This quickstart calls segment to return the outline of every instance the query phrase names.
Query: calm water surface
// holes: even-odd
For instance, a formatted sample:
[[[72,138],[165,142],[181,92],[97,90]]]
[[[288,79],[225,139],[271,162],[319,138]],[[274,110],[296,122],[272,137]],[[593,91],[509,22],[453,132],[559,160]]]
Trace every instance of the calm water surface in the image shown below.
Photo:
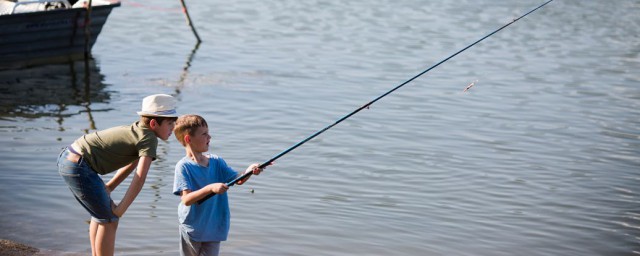
[[[597,1],[558,0],[458,56],[277,161],[266,173],[230,190],[232,225],[229,241],[222,244],[223,255],[640,255],[640,15],[640,0]],[[0,238],[17,240],[59,254],[89,252],[87,215],[73,198],[57,172],[55,163],[59,150],[84,133],[134,122],[143,96],[166,92],[179,98],[179,113],[197,113],[208,119],[213,136],[211,151],[225,158],[238,171],[250,163],[264,161],[539,4],[543,1],[370,1],[277,1],[187,2],[203,43],[197,46],[176,1],[126,1],[112,13],[93,50],[94,59],[86,69],[82,62],[0,72],[0,207]],[[118,255],[177,255],[177,197],[172,195],[173,167],[185,152],[174,138],[159,145],[160,159],[154,162],[143,191],[121,221],[116,246]],[[124,193],[127,183],[113,193],[117,201]],[[477,79],[476,85],[464,94],[463,89]]]

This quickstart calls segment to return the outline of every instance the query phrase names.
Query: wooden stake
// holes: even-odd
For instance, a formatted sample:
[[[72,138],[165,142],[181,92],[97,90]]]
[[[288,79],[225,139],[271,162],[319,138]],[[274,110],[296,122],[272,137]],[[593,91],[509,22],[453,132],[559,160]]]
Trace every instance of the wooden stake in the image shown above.
[[[91,35],[91,16],[92,4],[92,0],[89,0],[86,9],[84,25],[85,37],[85,44],[84,57],[86,62],[89,58],[90,50],[91,49],[90,45]]]
[[[196,38],[198,42],[198,43],[202,42],[192,22],[189,14],[185,3],[184,0],[180,0],[182,7],[182,9],[186,17],[187,23],[190,27]]]

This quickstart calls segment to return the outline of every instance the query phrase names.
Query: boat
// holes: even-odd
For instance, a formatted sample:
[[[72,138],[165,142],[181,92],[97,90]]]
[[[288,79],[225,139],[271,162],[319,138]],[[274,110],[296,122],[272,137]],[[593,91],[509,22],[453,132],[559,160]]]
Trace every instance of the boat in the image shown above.
[[[119,0],[91,0],[91,8],[86,8],[87,0],[76,1],[72,6],[68,0],[0,0],[0,69],[18,68],[35,65],[69,61],[81,59],[89,52],[95,43],[112,9],[121,5]],[[85,16],[90,9],[89,28],[85,30]],[[86,38],[86,31],[89,31],[90,38]]]

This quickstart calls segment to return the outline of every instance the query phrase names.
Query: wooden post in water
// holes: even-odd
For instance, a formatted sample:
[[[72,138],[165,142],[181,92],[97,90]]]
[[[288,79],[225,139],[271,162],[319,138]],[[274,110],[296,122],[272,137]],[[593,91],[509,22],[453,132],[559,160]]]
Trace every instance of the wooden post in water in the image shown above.
[[[183,13],[185,14],[187,23],[190,27],[196,38],[198,42],[198,43],[202,42],[192,22],[189,14],[185,3],[184,0],[180,0],[182,7]]]
[[[84,56],[85,62],[88,61],[91,47],[90,45],[91,37],[91,16],[92,4],[92,0],[88,0],[88,4],[86,7],[85,19],[84,23],[85,39],[84,52]]]
[[[91,47],[90,42],[91,44],[91,20],[92,0],[88,0],[88,6],[86,6],[85,23],[84,29],[85,33],[84,57],[84,71],[85,78],[84,76],[85,86],[85,93],[88,95],[90,87],[90,83],[89,62],[91,57],[90,53]]]

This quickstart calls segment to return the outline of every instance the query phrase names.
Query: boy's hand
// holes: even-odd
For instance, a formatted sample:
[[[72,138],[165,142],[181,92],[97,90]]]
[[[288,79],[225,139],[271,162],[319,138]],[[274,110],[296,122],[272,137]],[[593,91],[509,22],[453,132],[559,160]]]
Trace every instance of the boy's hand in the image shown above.
[[[256,163],[253,164],[249,166],[248,166],[244,173],[246,174],[247,173],[252,172],[253,175],[258,175],[264,170],[261,168],[259,168],[260,164]],[[249,178],[249,176],[247,176],[247,178],[242,179],[237,182],[238,185],[241,185],[246,182]]]
[[[258,167],[261,165],[257,163],[253,163],[255,164],[250,165],[245,172],[245,173],[250,171],[253,172],[253,175],[258,175],[264,170]]]
[[[112,189],[107,185],[105,185],[105,188],[108,196],[110,197],[111,195]]]
[[[123,213],[119,212],[119,210],[117,206],[113,200],[110,200],[111,208],[112,212],[118,217],[122,217]]]
[[[212,193],[218,194],[222,194],[226,192],[228,190],[228,186],[224,183],[215,183],[208,185],[208,186]]]

